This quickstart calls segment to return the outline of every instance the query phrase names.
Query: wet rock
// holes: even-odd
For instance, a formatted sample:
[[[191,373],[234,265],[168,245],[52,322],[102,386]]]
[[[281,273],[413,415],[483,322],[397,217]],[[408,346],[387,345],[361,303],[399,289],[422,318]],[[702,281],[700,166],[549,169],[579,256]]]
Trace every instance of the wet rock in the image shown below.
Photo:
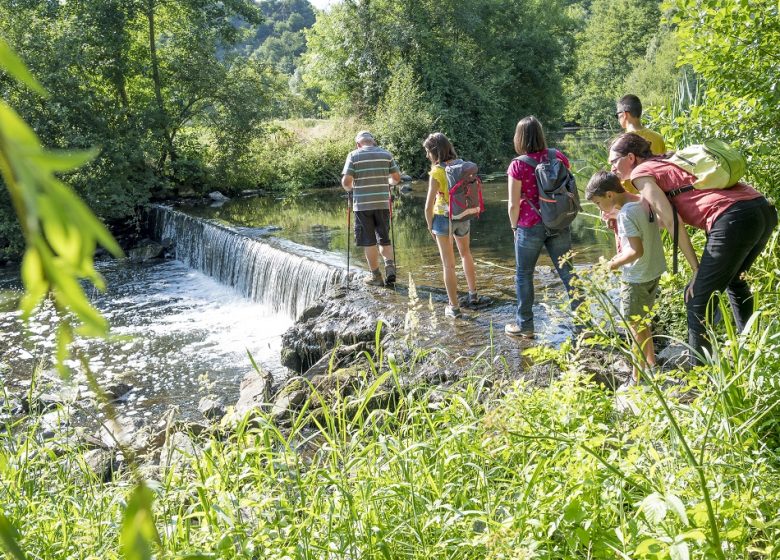
[[[235,406],[235,413],[239,418],[254,410],[266,410],[269,406],[273,381],[271,374],[265,371],[262,370],[258,371],[252,371],[245,376],[241,383],[239,399]]]
[[[14,415],[22,413],[23,409],[22,402],[18,399],[10,396],[6,399],[5,397],[0,397],[0,415],[5,414],[9,414]]]
[[[127,383],[121,382],[116,382],[111,384],[110,384],[104,388],[105,395],[113,402],[126,401],[129,393],[134,388]]]
[[[183,468],[185,464],[200,455],[200,449],[186,433],[182,432],[174,432],[162,448],[160,456],[160,466],[163,468],[173,468],[179,470]]]
[[[128,258],[134,261],[142,262],[162,257],[165,249],[161,243],[146,239],[140,242],[138,246],[132,248],[127,251]]]
[[[84,464],[95,477],[100,481],[105,483],[110,482],[115,472],[117,472],[118,465],[116,461],[116,453],[114,450],[102,449],[91,449],[83,454]]]
[[[39,420],[39,425],[43,439],[52,439],[59,433],[61,428],[68,420],[69,416],[65,411],[65,409],[57,409],[41,416]]]
[[[689,350],[685,345],[677,343],[672,343],[657,354],[657,363],[665,369],[687,369],[689,362]]]
[[[366,341],[347,346],[339,346],[334,351],[324,355],[303,374],[304,378],[311,379],[316,376],[325,374],[331,369],[337,369],[341,366],[353,362],[363,352],[369,349],[369,345]]]
[[[286,331],[282,337],[282,364],[297,374],[308,370],[333,349],[339,346],[348,346],[363,343],[370,347],[375,341],[378,321],[385,323],[380,335],[383,339],[389,332],[398,331],[403,324],[405,309],[387,298],[377,297],[374,293],[361,289],[338,286],[328,292],[317,302],[305,311],[295,325]]]
[[[225,202],[231,199],[218,191],[213,191],[208,195],[210,199],[216,202]]]
[[[401,181],[405,183],[410,182],[414,179],[409,175],[407,174],[402,174],[400,178],[401,178]]]
[[[326,402],[333,403],[340,397],[344,397],[354,394],[361,384],[359,373],[355,368],[342,368],[334,371],[330,373],[314,376],[311,380],[313,388]]]
[[[299,410],[301,406],[306,400],[308,396],[308,389],[293,389],[288,392],[282,392],[275,400],[271,410],[271,417],[276,422],[282,422],[288,419],[295,411]]]
[[[45,392],[37,395],[30,399],[28,393],[21,397],[20,401],[21,409],[21,413],[26,414],[39,414],[51,411],[63,405],[64,401],[61,395],[51,392]]]
[[[219,422],[225,415],[227,410],[223,401],[220,398],[204,397],[199,401],[198,410],[208,419],[215,422]]]
[[[115,420],[108,419],[99,427],[97,436],[105,447],[109,449],[120,447],[136,455],[145,454],[159,447],[162,443],[153,432],[152,426],[145,424],[143,420],[134,418],[122,417]]]

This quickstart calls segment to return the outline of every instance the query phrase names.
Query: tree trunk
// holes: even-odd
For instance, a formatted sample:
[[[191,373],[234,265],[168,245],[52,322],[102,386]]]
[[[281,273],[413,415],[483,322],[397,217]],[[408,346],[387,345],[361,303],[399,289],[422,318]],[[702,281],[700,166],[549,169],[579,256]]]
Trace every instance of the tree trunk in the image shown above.
[[[160,158],[158,163],[159,171],[162,171],[166,160],[169,155],[172,162],[176,159],[176,155],[172,141],[172,137],[168,130],[168,120],[164,105],[162,93],[162,88],[159,69],[159,61],[156,48],[155,11],[155,0],[147,0],[147,6],[146,15],[148,20],[149,32],[149,41],[150,57],[152,69],[152,77],[155,96],[159,117],[159,133],[164,143]]]

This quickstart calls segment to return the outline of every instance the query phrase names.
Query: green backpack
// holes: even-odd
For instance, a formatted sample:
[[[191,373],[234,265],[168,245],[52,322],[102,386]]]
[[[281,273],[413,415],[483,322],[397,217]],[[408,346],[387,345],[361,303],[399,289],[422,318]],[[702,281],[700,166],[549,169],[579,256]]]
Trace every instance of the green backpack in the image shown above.
[[[677,273],[678,263],[677,252],[678,242],[677,229],[678,215],[672,199],[680,194],[696,189],[726,189],[732,187],[741,179],[745,172],[747,163],[745,157],[738,151],[719,139],[708,139],[702,144],[691,145],[675,152],[665,160],[696,176],[696,180],[693,184],[682,186],[667,192],[666,195],[672,204],[674,224],[673,245],[673,273]]]
[[[692,188],[697,189],[725,189],[733,186],[741,179],[745,172],[747,163],[745,157],[738,151],[719,139],[708,139],[702,144],[691,145],[676,152],[666,160],[696,176],[697,180],[693,183]]]

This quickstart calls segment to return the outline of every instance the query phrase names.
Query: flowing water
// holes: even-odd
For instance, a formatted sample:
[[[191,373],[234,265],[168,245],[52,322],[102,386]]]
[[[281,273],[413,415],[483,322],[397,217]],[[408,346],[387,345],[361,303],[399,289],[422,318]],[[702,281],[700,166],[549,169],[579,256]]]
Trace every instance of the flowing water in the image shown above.
[[[155,208],[149,214],[155,238],[173,240],[176,260],[147,262],[109,261],[98,264],[109,288],[105,293],[89,292],[94,304],[110,320],[115,338],[108,342],[96,340],[80,342],[77,349],[102,381],[123,380],[134,386],[126,405],[128,415],[156,415],[173,404],[186,416],[194,413],[200,397],[207,393],[222,395],[228,403],[236,399],[240,379],[252,368],[246,352],[278,376],[285,375],[279,364],[280,336],[303,309],[330,286],[345,281],[348,249],[351,270],[366,269],[361,250],[348,237],[346,197],[340,188],[310,191],[295,199],[264,197],[237,199],[216,207]],[[461,348],[471,351],[485,346],[491,326],[501,329],[514,313],[514,253],[506,210],[506,181],[502,174],[500,180],[486,181],[484,188],[486,212],[473,224],[471,236],[480,289],[497,300],[491,310],[462,325],[440,325],[438,335],[458,340]],[[24,329],[16,309],[21,294],[17,270],[0,270],[0,375],[8,387],[28,385],[32,370],[40,364],[44,376],[52,376],[50,365],[54,350],[55,317],[52,308],[45,306]],[[392,232],[397,250],[400,290],[387,293],[403,306],[409,277],[423,291],[431,294],[439,314],[445,301],[438,251],[426,228],[423,212],[427,184],[414,181],[410,191],[395,197]],[[546,255],[541,255],[537,277],[538,325],[547,331],[544,342],[559,343],[569,332],[560,326],[562,313],[557,309],[566,297]],[[580,271],[600,256],[611,251],[611,240],[596,227],[596,218],[582,214],[572,226],[574,261]],[[598,149],[599,141],[571,137],[563,149],[574,156]],[[587,156],[571,158],[574,169],[587,169]],[[83,385],[79,362],[69,363]],[[581,189],[587,177],[579,176]],[[458,287],[466,289],[462,276]]]
[[[90,368],[104,384],[120,380],[135,388],[128,394],[127,415],[157,416],[169,406],[177,406],[186,417],[196,410],[199,399],[207,393],[223,395],[228,402],[237,398],[239,381],[252,368],[246,354],[250,351],[258,363],[278,375],[282,374],[278,359],[281,333],[293,323],[288,314],[275,312],[266,305],[249,301],[237,292],[178,261],[135,263],[128,261],[107,261],[98,266],[107,283],[107,292],[90,291],[91,300],[110,322],[113,341],[83,340],[78,343],[74,353],[86,356]],[[45,305],[24,328],[17,310],[19,287],[16,275],[7,272],[0,277],[0,332],[2,336],[0,355],[1,372],[9,389],[28,387],[32,369],[41,364],[43,378],[57,376],[49,364],[55,348],[56,317],[51,305]],[[75,373],[74,381],[84,389],[85,381],[80,364],[74,359],[67,363]]]

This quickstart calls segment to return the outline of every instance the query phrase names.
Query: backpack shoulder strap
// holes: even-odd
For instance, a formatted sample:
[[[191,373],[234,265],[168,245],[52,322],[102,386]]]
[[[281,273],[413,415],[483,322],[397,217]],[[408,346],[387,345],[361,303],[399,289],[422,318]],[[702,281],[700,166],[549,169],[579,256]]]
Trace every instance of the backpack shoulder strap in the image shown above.
[[[538,162],[526,154],[519,156],[513,159],[523,162],[524,163],[525,163],[535,169],[539,162]]]
[[[556,159],[558,159],[557,156],[557,150],[553,148],[548,148],[547,153],[548,151],[548,161],[552,161]]]

